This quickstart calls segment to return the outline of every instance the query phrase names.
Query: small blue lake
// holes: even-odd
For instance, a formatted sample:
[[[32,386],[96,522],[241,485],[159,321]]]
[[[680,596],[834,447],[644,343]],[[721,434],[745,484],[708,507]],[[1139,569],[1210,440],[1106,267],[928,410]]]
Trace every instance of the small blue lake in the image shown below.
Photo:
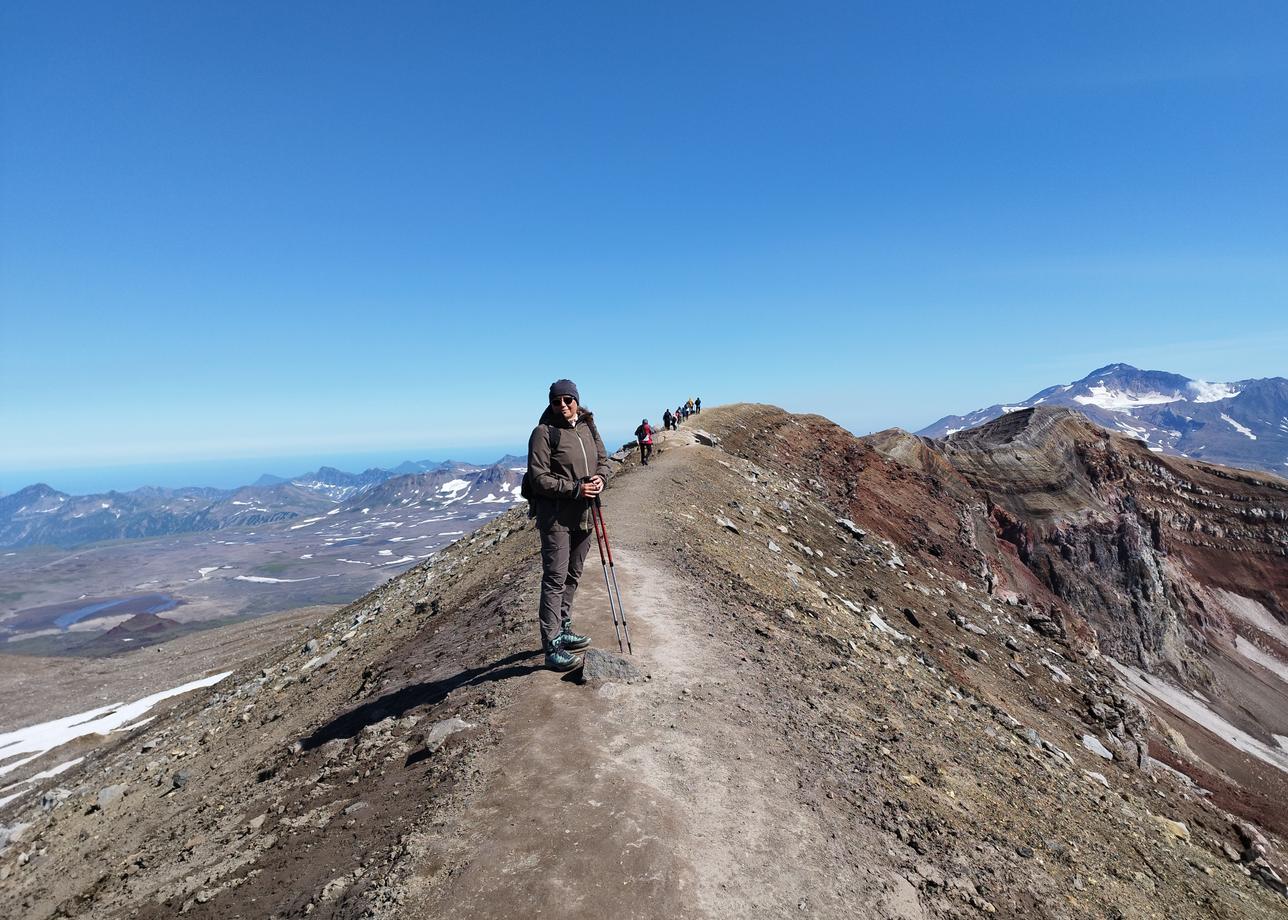
[[[123,608],[118,612],[132,614],[143,613],[156,614],[173,609],[178,606],[179,601],[169,595],[159,594],[145,595],[99,601],[68,611],[58,616],[53,622],[57,627],[65,629],[82,620],[115,608]]]

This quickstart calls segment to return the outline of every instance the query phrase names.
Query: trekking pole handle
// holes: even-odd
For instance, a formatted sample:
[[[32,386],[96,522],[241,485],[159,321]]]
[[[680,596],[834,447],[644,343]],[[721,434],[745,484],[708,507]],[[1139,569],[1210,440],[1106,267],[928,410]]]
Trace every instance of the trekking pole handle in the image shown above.
[[[607,552],[607,556],[609,565],[613,566],[613,560],[611,548],[608,537],[607,531],[602,512],[602,504],[598,495],[594,500],[594,509],[593,514],[598,515],[598,525],[603,534],[604,546]]]

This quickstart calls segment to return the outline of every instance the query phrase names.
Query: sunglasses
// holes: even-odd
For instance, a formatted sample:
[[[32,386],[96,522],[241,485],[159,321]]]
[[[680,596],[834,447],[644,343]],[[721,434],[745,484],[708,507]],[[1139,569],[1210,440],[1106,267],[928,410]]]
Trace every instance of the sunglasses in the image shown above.
[[[571,405],[576,401],[574,397],[568,396],[559,396],[551,399],[549,403],[553,406],[567,406]]]

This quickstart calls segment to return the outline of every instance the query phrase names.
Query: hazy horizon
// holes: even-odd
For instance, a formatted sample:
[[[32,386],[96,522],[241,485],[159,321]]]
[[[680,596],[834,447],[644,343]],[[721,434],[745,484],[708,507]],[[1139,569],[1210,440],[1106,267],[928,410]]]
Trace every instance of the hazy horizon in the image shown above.
[[[73,467],[41,470],[0,470],[0,495],[11,494],[25,487],[42,482],[59,491],[76,495],[113,491],[126,492],[145,486],[169,488],[194,487],[230,488],[252,484],[264,473],[287,478],[328,466],[357,474],[371,467],[390,468],[403,462],[452,460],[481,464],[493,462],[508,454],[521,455],[527,451],[524,445],[481,446],[403,451],[334,452],[241,458],[215,458],[118,465]]]

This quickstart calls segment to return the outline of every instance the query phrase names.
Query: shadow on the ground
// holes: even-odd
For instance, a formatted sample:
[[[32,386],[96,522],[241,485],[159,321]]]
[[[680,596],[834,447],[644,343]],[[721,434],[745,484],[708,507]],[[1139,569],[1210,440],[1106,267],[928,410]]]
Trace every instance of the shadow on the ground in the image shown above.
[[[358,707],[321,726],[300,742],[304,751],[312,750],[333,740],[353,738],[367,725],[372,725],[392,716],[399,717],[418,707],[438,703],[453,691],[462,687],[498,681],[526,675],[541,669],[541,664],[519,664],[539,655],[538,651],[522,651],[477,668],[467,669],[442,680],[407,686]]]

